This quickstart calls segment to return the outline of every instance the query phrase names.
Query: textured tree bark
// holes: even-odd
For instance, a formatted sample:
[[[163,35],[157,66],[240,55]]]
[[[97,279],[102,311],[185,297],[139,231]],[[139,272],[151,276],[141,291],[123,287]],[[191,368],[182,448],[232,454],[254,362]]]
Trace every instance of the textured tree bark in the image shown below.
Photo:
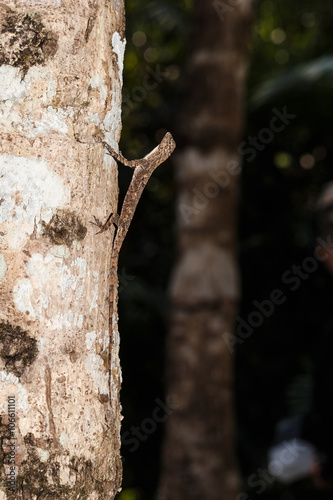
[[[157,495],[158,500],[234,500],[239,492],[239,481],[234,448],[233,381],[232,355],[227,340],[234,327],[239,291],[236,251],[237,210],[239,193],[240,160],[237,150],[240,141],[243,119],[243,91],[247,65],[248,46],[251,24],[252,0],[203,2],[196,0],[194,4],[193,30],[190,45],[191,53],[188,61],[185,105],[178,120],[177,151],[174,161],[179,183],[178,212],[178,232],[179,254],[171,282],[170,297],[170,326],[167,361],[168,398],[175,410],[167,422],[163,456],[163,470]]]
[[[0,499],[113,499],[121,484],[120,435],[121,409],[119,399],[121,376],[118,353],[119,341],[118,331],[112,332],[112,346],[109,346],[108,318],[110,254],[112,241],[109,232],[95,237],[95,229],[89,222],[94,214],[102,220],[115,208],[118,194],[116,165],[92,136],[100,133],[115,148],[121,132],[121,95],[124,42],[124,1],[55,0],[37,1],[12,0],[0,5],[0,291]],[[111,351],[111,366],[109,366],[109,347]]]

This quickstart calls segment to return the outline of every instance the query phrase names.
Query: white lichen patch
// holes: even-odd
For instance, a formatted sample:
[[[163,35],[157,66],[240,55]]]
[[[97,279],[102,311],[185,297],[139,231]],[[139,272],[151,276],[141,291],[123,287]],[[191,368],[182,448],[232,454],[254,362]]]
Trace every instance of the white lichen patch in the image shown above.
[[[31,229],[30,225],[25,221],[22,220],[19,226],[19,231],[10,231],[6,234],[5,239],[6,242],[10,248],[16,250],[20,250],[26,243],[27,238],[27,234],[29,234]]]
[[[99,496],[99,493],[95,491],[91,493],[90,493],[88,497],[87,496],[87,500],[98,500]],[[120,489],[117,491],[121,491]]]
[[[51,247],[50,252],[54,257],[62,259],[65,258],[69,257],[70,253],[70,251],[68,247],[64,245],[55,245]]]
[[[50,455],[48,451],[46,450],[40,449],[42,448],[37,448],[36,450],[39,457],[42,462],[46,462],[49,458]]]
[[[100,337],[99,339],[99,343],[102,344],[103,351],[106,351],[107,347],[108,349],[110,339],[109,336],[109,330],[106,330],[104,333],[104,337]]]
[[[38,253],[34,253],[27,263],[26,267],[29,278],[23,278],[16,283],[13,290],[13,296],[16,307],[20,312],[28,314],[35,318],[42,320],[45,316],[44,310],[48,308],[50,304],[50,299],[46,294],[46,285],[49,279],[49,276],[53,276],[59,274],[59,265],[57,259],[50,255],[44,256]]]
[[[19,68],[15,68],[11,66],[7,65],[0,66],[0,101],[12,101],[24,98],[26,94],[26,83],[22,80],[22,76]]]
[[[7,498],[7,497],[4,491],[2,490],[0,490],[0,500],[6,500]]]
[[[94,353],[90,353],[87,357],[85,363],[85,368],[88,374],[91,375],[94,384],[96,388],[100,394],[109,394],[109,373],[107,373],[105,368],[103,359],[98,355]]]
[[[14,288],[13,293],[14,302],[16,307],[20,312],[28,314],[35,318],[39,316],[38,312],[33,308],[32,303],[34,292],[33,287],[30,280],[26,278],[24,278],[17,283]]]
[[[0,213],[0,223],[12,220],[16,223],[16,234],[21,234],[19,239],[10,238],[7,234],[8,244],[15,250],[19,250],[24,244],[28,236],[33,233],[35,221],[41,218],[46,222],[50,221],[54,209],[64,205],[68,202],[70,197],[62,182],[61,178],[52,172],[45,160],[41,160],[29,158],[19,157],[7,154],[0,155],[0,196],[3,200]],[[16,192],[20,193],[20,202],[17,202]]]
[[[33,110],[32,110],[24,116],[15,115],[13,109],[6,109],[8,115],[16,117],[12,122],[15,126],[14,128],[20,132],[24,133],[28,138],[34,138],[40,135],[44,135],[52,133],[57,133],[63,135],[68,134],[69,128],[67,122],[70,123],[74,110],[70,107],[63,109],[55,109],[51,106],[48,106],[46,110],[41,113],[40,119],[35,118]],[[7,118],[5,112],[3,112],[4,118]],[[18,120],[18,123],[14,123]]]
[[[3,130],[7,132],[16,130],[15,124],[21,124],[22,118],[17,109],[11,100],[8,100],[0,102],[0,130]]]
[[[17,409],[23,414],[27,414],[30,409],[28,402],[28,396],[26,388],[19,382],[19,378],[12,373],[5,370],[1,370],[0,373],[0,414],[5,414],[8,409],[7,404],[8,406],[8,395],[15,395]]]
[[[57,78],[52,78],[49,71],[42,67],[33,66],[29,70],[24,80],[27,86],[27,92],[31,100],[31,96],[36,97],[42,101],[44,105],[47,105],[52,99],[56,97],[57,89]]]
[[[29,279],[25,278],[18,281],[13,290],[13,294],[14,302],[18,311],[29,315],[34,318],[38,318],[42,320],[44,316],[43,313],[43,309],[47,309],[49,305],[49,299],[40,289],[36,294],[36,290]]]
[[[126,41],[125,39],[122,41],[120,36],[118,32],[113,33],[112,41],[113,51],[117,54],[118,60],[119,80],[122,85],[123,79],[124,57],[125,51]]]
[[[87,262],[85,259],[77,257],[71,264],[71,266],[63,265],[60,267],[61,272],[59,284],[61,286],[62,294],[62,299],[67,295],[68,291],[74,291],[84,284],[84,279],[86,278],[87,270]]]
[[[60,467],[59,476],[60,482],[63,486],[64,485],[74,486],[75,482],[75,478],[70,469],[68,466],[62,466]]]
[[[88,353],[86,358],[85,365],[86,370],[91,376],[95,384],[96,388],[100,394],[109,394],[109,373],[107,373],[102,357],[98,355],[96,351],[96,347],[97,343],[103,342],[103,350],[107,349],[108,345],[102,333],[97,334],[94,330],[90,332],[86,333],[86,345]]]
[[[72,487],[75,485],[76,481],[77,480],[76,475],[73,471],[72,468],[69,467],[69,463],[70,459],[68,455],[62,456],[61,455],[57,457],[57,461],[59,473],[60,484],[65,485],[69,485],[67,486]]]
[[[95,345],[97,337],[96,331],[86,332],[86,346],[88,351],[90,351],[95,352]]]
[[[96,73],[97,74],[93,75],[89,83],[90,83],[90,86],[95,89],[98,88],[100,92],[101,98],[102,101],[105,102],[107,97],[107,87],[101,77],[101,75]]]
[[[76,298],[76,300],[80,300],[82,296],[84,291],[84,287],[83,285],[79,285],[77,289]]]
[[[84,291],[84,281],[86,274],[87,263],[85,259],[79,258],[72,262],[71,266],[66,265],[56,257],[48,253],[45,257],[42,254],[36,253],[31,256],[26,265],[28,277],[18,280],[13,289],[13,297],[16,308],[23,313],[28,314],[32,317],[44,322],[51,330],[60,330],[64,328],[70,329],[74,327],[81,329],[83,325],[84,315],[78,312],[74,312],[70,309],[54,314],[53,307],[54,300],[62,294],[62,299],[70,299],[74,297],[82,296]],[[44,309],[48,309],[47,316]]]
[[[44,69],[39,67],[31,67],[28,71],[24,79],[22,79],[22,75],[20,69],[9,65],[4,65],[0,67],[0,110],[10,100],[12,105],[29,96],[27,101],[32,101],[32,95],[42,100],[45,105],[56,95],[57,82],[56,79],[50,78],[50,73]]]
[[[68,126],[66,122],[66,118],[74,113],[72,109],[63,110],[61,109],[56,110],[52,106],[48,106],[46,110],[42,112],[41,120],[36,120],[27,117],[23,119],[22,123],[22,127],[17,127],[19,131],[21,129],[25,132],[27,136],[33,138],[39,135],[43,135],[48,134],[54,132],[64,135],[68,133]]]
[[[68,434],[64,431],[63,431],[60,436],[59,441],[63,448],[67,449],[69,444],[69,438]]]
[[[35,281],[40,284],[45,284],[48,278],[47,274],[48,268],[50,263],[54,261],[53,257],[49,256],[44,258],[42,254],[38,253],[34,253],[29,260],[26,265],[29,275],[35,278]]]
[[[61,7],[62,3],[61,0],[29,0],[29,4],[36,5],[50,5],[54,7]],[[18,0],[18,3],[26,4],[28,2],[25,0]]]
[[[4,255],[0,253],[0,281],[5,277],[7,270],[7,265],[6,260]]]
[[[97,343],[101,345],[102,343],[103,345],[103,351],[107,351],[109,344],[109,337],[108,330],[106,330],[103,335],[103,333],[102,332],[96,333],[95,331],[87,332],[86,335],[86,346],[88,351],[92,353],[96,353],[96,347]]]
[[[83,325],[83,315],[78,313],[73,313],[71,310],[67,313],[57,313],[52,319],[47,321],[47,326],[54,330],[61,330],[64,328],[70,329],[74,327],[81,329]]]
[[[6,132],[15,131],[23,132],[26,136],[33,138],[40,134],[55,133],[65,134],[69,131],[66,121],[70,122],[75,110],[68,106],[64,109],[54,109],[51,105],[41,112],[36,108],[35,103],[36,98],[46,106],[56,96],[57,84],[56,79],[52,79],[45,69],[34,67],[30,68],[24,80],[19,69],[5,65],[0,68],[0,128],[4,129]]]
[[[101,129],[104,133],[105,139],[108,144],[117,151],[118,146],[114,138],[116,137],[121,126],[121,111],[122,91],[123,77],[124,57],[126,40],[122,41],[118,32],[113,33],[112,41],[113,51],[116,53],[118,61],[118,78],[113,81],[112,98],[110,109],[106,114],[102,124],[100,125]]]
[[[118,150],[118,145],[114,138],[117,132],[119,124],[121,121],[121,112],[119,108],[120,103],[120,99],[121,89],[117,89],[112,95],[111,110],[107,112],[103,121],[100,128],[104,131],[105,137],[106,142],[116,151]],[[111,156],[107,155],[109,158]]]
[[[92,113],[89,109],[89,113],[88,118],[91,123],[93,123],[98,126],[100,125],[101,121],[97,113]]]

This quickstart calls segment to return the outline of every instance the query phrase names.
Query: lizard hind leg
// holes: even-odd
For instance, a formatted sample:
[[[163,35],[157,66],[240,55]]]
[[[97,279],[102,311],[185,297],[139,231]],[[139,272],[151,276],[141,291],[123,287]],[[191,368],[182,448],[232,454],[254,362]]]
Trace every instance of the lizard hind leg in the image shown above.
[[[105,222],[106,223],[102,223],[99,219],[94,216],[94,221],[90,221],[90,223],[98,227],[99,231],[95,234],[99,234],[105,231],[110,228],[113,223],[117,226],[118,226],[119,219],[119,215],[117,214],[111,213]]]

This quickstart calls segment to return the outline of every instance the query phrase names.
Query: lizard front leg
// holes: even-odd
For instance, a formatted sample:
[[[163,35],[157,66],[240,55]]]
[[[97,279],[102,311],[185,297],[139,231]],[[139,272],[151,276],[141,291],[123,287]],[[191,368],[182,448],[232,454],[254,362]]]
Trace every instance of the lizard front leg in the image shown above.
[[[101,142],[107,150],[109,155],[124,165],[134,169],[138,166],[144,166],[148,165],[148,164],[147,160],[143,158],[144,159],[127,160],[123,155],[122,157],[121,153],[117,153],[114,149],[105,142]]]
[[[112,224],[114,224],[118,227],[119,219],[119,215],[117,214],[111,213],[105,222],[105,223],[100,222],[100,220],[94,216],[94,221],[90,221],[90,223],[98,227],[99,231],[95,234],[99,234],[105,231],[110,228]]]

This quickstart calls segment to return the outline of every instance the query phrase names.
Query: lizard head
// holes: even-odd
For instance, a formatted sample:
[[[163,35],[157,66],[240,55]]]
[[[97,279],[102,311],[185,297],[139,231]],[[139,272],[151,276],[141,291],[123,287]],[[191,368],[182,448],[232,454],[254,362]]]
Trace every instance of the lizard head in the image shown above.
[[[171,154],[174,150],[176,146],[176,144],[171,134],[172,133],[167,132],[163,138],[160,144],[160,148],[167,154],[167,156],[171,155]]]

